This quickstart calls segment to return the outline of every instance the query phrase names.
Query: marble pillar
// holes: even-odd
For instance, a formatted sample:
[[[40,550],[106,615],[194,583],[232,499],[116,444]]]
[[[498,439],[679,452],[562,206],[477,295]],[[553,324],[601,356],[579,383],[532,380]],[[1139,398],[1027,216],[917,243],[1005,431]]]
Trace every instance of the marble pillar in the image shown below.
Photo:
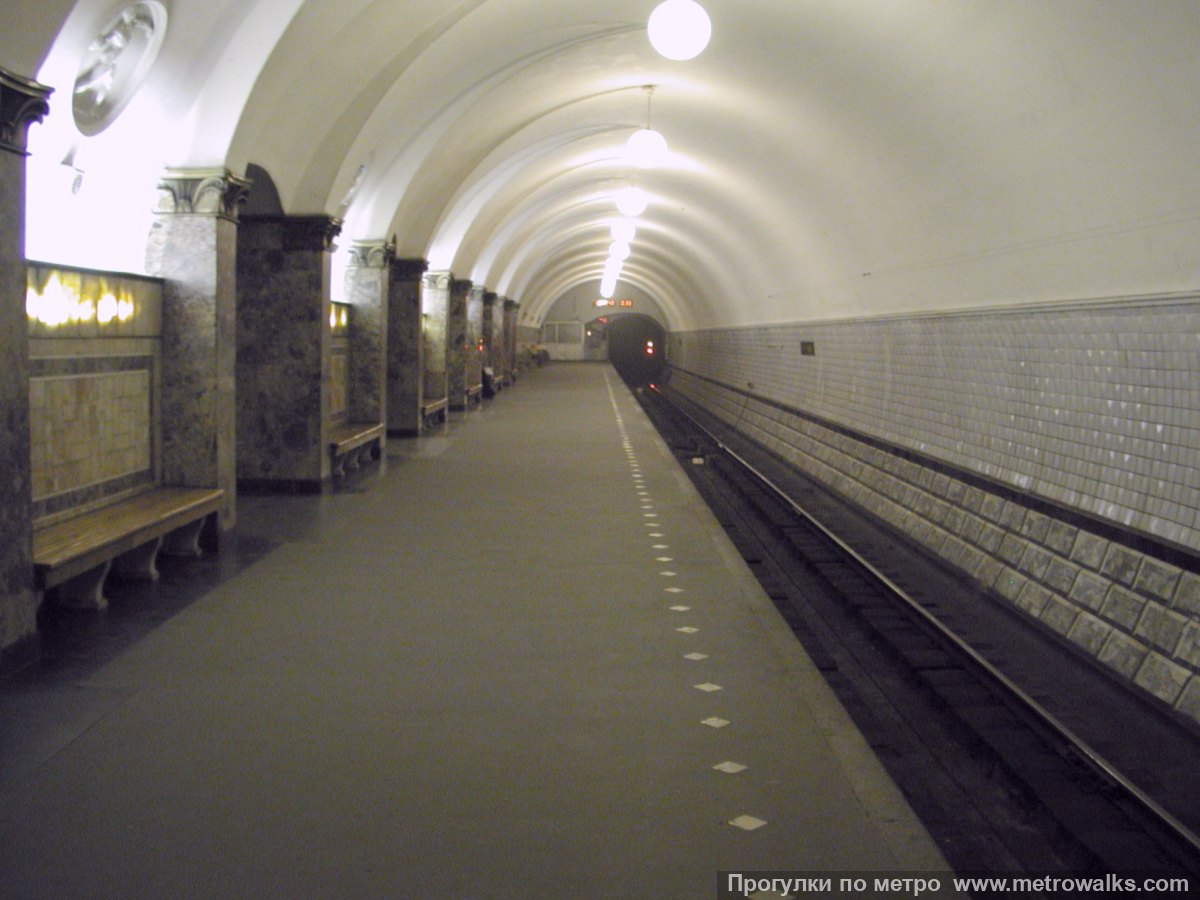
[[[237,474],[239,485],[248,490],[317,492],[331,476],[331,460],[328,448],[332,429],[329,379],[333,339],[330,324],[331,252],[341,221],[326,215],[306,216],[246,216],[242,218],[237,249],[237,427],[238,431]]]
[[[485,290],[481,287],[473,287],[467,298],[467,361],[466,378],[468,391],[479,387],[482,382],[483,350],[482,326]]]
[[[387,430],[390,435],[413,436],[419,434],[421,427],[421,407],[424,362],[422,331],[421,287],[427,264],[424,260],[393,260],[390,268],[388,289],[386,394]]]
[[[424,351],[423,402],[448,399],[447,359],[448,316],[451,288],[454,279],[450,272],[426,272],[422,282],[423,343]]]
[[[147,243],[146,272],[164,279],[162,322],[162,480],[165,485],[224,488],[226,496],[218,521],[223,531],[236,524],[236,261],[238,233],[238,208],[248,195],[249,182],[222,170],[170,170],[161,179],[155,218]]]
[[[447,313],[447,344],[446,357],[448,406],[452,410],[461,411],[467,408],[467,375],[469,355],[468,346],[468,300],[472,286],[471,282],[456,279],[451,282]]]
[[[511,300],[505,300],[503,306],[503,343],[504,371],[507,382],[511,384],[517,378],[517,327],[519,304]]]
[[[376,424],[384,422],[387,409],[388,324],[389,282],[395,245],[382,241],[372,242],[356,242],[351,249],[351,261],[345,276],[345,298],[353,307],[350,326],[349,422],[354,423]]]
[[[50,89],[0,68],[0,360],[0,408],[5,439],[0,440],[0,560],[0,668],[18,664],[35,653],[37,600],[33,582],[28,329],[25,307],[26,280],[24,255],[25,179],[28,128],[48,114]]]
[[[481,333],[484,346],[482,365],[492,371],[494,377],[500,373],[497,367],[497,338],[499,333],[497,329],[497,294],[485,291],[482,298],[483,306],[481,326]]]

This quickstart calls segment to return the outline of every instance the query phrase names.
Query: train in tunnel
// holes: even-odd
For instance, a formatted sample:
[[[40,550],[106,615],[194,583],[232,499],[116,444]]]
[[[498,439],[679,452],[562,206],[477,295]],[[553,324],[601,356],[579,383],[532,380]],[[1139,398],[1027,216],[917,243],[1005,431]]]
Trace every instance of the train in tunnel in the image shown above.
[[[639,313],[601,317],[587,326],[588,342],[601,350],[623,380],[632,388],[641,387],[659,377],[665,365],[665,329],[653,318]]]

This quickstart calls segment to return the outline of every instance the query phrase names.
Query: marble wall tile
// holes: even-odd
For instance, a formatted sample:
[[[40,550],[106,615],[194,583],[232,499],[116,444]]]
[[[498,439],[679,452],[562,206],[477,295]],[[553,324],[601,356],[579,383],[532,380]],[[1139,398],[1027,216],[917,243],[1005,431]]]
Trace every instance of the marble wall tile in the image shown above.
[[[0,357],[5,361],[0,367],[0,424],[6,438],[0,442],[0,513],[0,650],[15,644],[35,632],[36,599],[33,590],[29,383],[28,341],[25,310],[25,270],[22,256],[24,201],[24,157],[0,149]]]
[[[246,217],[241,221],[237,254],[237,434],[237,478],[246,485],[317,486],[330,476],[331,468],[327,448],[331,427],[329,381],[333,339],[329,323],[330,252],[328,242],[318,227],[321,217]]]
[[[468,355],[466,379],[468,388],[476,387],[482,384],[483,351],[482,346],[483,336],[484,290],[479,287],[474,287],[468,296],[467,317],[467,335]]]
[[[452,276],[449,272],[431,272],[426,274],[422,282],[422,323],[424,369],[422,389],[424,401],[448,398],[447,361],[448,321]]]
[[[422,260],[395,260],[390,268],[388,287],[386,393],[387,429],[390,434],[414,435],[419,433],[421,426],[421,406],[424,365],[424,345],[422,337],[422,280],[427,264]]]
[[[483,310],[481,328],[484,345],[484,353],[483,366],[490,368],[494,372],[501,371],[498,367],[500,356],[497,341],[502,336],[502,304],[498,304],[497,294],[490,292],[485,292],[483,296]]]
[[[220,520],[222,529],[232,528],[236,521],[235,290],[236,221],[223,215],[159,212],[147,244],[147,270],[164,280],[162,316],[162,476],[163,484],[222,488],[226,493]]]
[[[25,306],[26,271],[24,257],[25,184],[27,129],[47,115],[49,89],[0,68],[0,204],[0,360],[0,425],[4,430],[4,439],[0,441],[0,580],[0,660],[15,659],[32,646],[36,625],[37,598],[33,588],[32,538],[28,336]]]
[[[501,324],[502,328],[503,366],[503,371],[510,380],[515,379],[516,375],[517,341],[517,324],[519,313],[519,304],[511,300],[505,300],[503,303]]]
[[[451,409],[461,410],[466,408],[467,372],[469,355],[468,346],[468,299],[472,286],[470,281],[453,280],[448,299],[447,313],[446,356],[447,395]]]
[[[385,420],[387,405],[387,376],[389,289],[391,262],[391,246],[381,244],[356,245],[354,261],[346,273],[345,296],[353,308],[350,325],[349,370],[349,420],[356,423],[379,423]]]

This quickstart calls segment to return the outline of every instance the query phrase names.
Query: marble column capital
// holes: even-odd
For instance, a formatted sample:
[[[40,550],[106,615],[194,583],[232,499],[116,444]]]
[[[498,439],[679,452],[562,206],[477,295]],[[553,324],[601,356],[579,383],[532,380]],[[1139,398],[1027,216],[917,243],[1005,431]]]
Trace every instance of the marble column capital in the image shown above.
[[[0,68],[0,150],[16,153],[23,156],[27,155],[28,126],[40,122],[49,112],[49,96],[54,89]]]
[[[329,252],[335,248],[334,240],[340,232],[343,221],[336,217],[323,214],[308,215],[254,216],[244,217],[244,221],[278,226],[282,248],[287,251]]]
[[[474,283],[470,280],[456,279],[452,278],[450,287],[452,292],[456,294],[468,295]]]
[[[517,301],[506,299],[503,301],[504,309],[507,310],[514,310],[518,309],[520,305]]]
[[[378,241],[354,241],[350,248],[350,257],[349,266],[357,268],[388,268],[394,265],[394,258],[396,247],[395,242],[380,240]]]
[[[251,181],[223,169],[194,170],[180,169],[168,169],[160,179],[155,213],[161,215],[201,215],[237,221],[239,207],[248,197]]]
[[[428,262],[423,259],[392,259],[391,264],[391,277],[398,281],[420,281],[428,268]]]
[[[448,271],[426,271],[423,277],[423,283],[427,288],[445,291],[449,291],[454,281],[454,277],[452,273]]]

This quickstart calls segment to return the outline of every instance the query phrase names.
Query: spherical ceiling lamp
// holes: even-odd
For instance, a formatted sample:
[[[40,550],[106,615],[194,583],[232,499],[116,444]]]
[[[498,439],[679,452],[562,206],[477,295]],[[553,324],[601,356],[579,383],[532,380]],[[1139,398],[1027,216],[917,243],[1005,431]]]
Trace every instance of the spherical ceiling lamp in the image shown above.
[[[708,44],[711,37],[711,22],[705,10],[693,0],[665,0],[654,9],[648,22],[648,33],[651,44],[658,53],[668,59],[679,61],[689,60],[699,55]]]
[[[600,293],[603,298],[610,299],[614,296],[616,287],[616,278],[609,279],[607,278],[601,281]]]
[[[631,163],[638,168],[647,169],[653,168],[661,164],[665,161],[668,151],[667,142],[661,133],[646,127],[635,132],[630,137],[626,146],[626,154]]]
[[[646,209],[648,205],[648,197],[642,189],[631,186],[618,191],[615,196],[616,205],[621,214],[627,217],[634,218],[641,215]]]
[[[610,233],[613,240],[627,243],[631,243],[635,237],[637,231],[635,223],[629,219],[620,219],[613,223],[610,229]]]

